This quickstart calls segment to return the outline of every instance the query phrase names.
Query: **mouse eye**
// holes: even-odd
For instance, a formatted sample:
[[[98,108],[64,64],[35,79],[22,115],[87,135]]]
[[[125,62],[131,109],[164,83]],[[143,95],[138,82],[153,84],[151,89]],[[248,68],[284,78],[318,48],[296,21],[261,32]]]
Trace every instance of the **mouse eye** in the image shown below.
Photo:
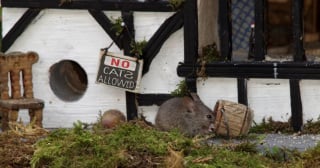
[[[212,115],[207,115],[206,117],[209,119],[213,118],[212,117]]]

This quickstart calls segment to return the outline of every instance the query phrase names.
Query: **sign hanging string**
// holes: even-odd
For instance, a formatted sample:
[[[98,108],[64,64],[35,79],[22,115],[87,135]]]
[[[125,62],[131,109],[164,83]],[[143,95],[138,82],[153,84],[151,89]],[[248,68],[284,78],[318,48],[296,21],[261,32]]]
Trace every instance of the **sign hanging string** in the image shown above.
[[[121,27],[123,28],[119,35],[117,36],[118,40],[123,34],[125,28],[127,32],[129,37],[134,44],[135,45],[136,45],[136,41],[134,40],[132,35],[127,26],[124,22],[121,22]],[[112,41],[108,47],[103,48],[103,49],[105,52],[106,53],[108,52],[109,48],[111,48],[114,43],[114,40],[112,40]],[[134,55],[134,57],[138,58],[140,56]]]

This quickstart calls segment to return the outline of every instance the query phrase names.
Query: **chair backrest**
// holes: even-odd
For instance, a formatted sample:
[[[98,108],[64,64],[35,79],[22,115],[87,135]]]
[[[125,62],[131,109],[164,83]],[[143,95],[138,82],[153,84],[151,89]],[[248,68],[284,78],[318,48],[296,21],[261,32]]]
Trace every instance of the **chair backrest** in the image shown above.
[[[38,61],[38,54],[35,52],[29,52],[25,53],[19,52],[13,52],[6,54],[0,54],[0,89],[1,99],[10,99],[29,98],[33,98],[33,94],[32,73],[32,65]],[[21,93],[23,90],[23,94]]]

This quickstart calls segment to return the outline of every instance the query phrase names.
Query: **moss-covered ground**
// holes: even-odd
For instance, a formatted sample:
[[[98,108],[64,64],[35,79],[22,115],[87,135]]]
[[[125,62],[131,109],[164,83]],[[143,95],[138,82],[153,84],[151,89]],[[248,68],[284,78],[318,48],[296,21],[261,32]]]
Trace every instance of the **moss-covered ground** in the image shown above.
[[[174,130],[170,132],[161,132],[157,130],[149,124],[140,120],[123,123],[112,130],[101,130],[97,124],[93,126],[79,122],[75,123],[73,129],[58,129],[49,131],[29,125],[25,126],[17,124],[13,126],[12,130],[0,133],[0,167],[49,167],[58,168],[63,167],[74,168],[101,167],[106,168],[125,167],[168,167],[179,168],[186,167],[188,168],[229,167],[316,167],[320,166],[320,145],[303,152],[289,151],[276,147],[263,154],[256,150],[257,141],[243,141],[242,143],[234,144],[227,143],[218,145],[207,143],[207,139],[212,137],[200,137],[188,138]],[[270,119],[252,128],[251,132],[258,132],[259,129],[265,131],[275,129],[271,125],[276,123]],[[316,133],[316,126],[311,125],[319,122],[309,122],[308,128]],[[250,134],[242,139],[262,138]]]

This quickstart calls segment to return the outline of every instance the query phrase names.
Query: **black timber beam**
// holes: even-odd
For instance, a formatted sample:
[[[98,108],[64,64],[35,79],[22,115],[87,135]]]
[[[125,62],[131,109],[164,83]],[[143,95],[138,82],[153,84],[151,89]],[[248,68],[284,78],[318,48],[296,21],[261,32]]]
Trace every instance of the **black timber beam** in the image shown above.
[[[198,54],[198,25],[197,4],[197,0],[186,0],[184,4],[183,10],[184,16],[184,63],[189,64],[194,64],[197,62]],[[185,81],[189,91],[192,92],[197,92],[196,83],[196,75],[192,74],[190,75],[184,77],[186,77]]]
[[[300,88],[300,80],[298,79],[290,79],[289,84],[290,84],[290,88],[291,106],[291,124],[295,132],[296,131],[301,131],[303,123],[303,113],[301,97]]]
[[[169,94],[138,94],[137,97],[137,101],[140,107],[141,106],[147,106],[156,105],[160,106],[163,102],[169,99],[175,97]]]
[[[266,15],[265,17],[266,5],[266,0],[257,0],[259,1],[254,1],[255,5],[255,28],[254,47],[254,60],[259,61],[261,61],[265,59],[266,49],[266,45],[265,43],[266,39],[265,35],[266,35],[265,25],[266,19],[265,21]]]
[[[245,104],[243,105],[248,105],[247,90],[247,79],[243,78],[238,78],[237,81],[238,98],[238,103]]]
[[[242,78],[263,78],[286,79],[320,79],[320,64],[311,62],[219,62],[215,63],[210,63],[205,66],[206,72],[205,72],[208,77],[219,77]],[[183,77],[191,75],[196,75],[196,70],[201,67],[201,65],[185,64],[179,64],[177,70],[178,76]]]
[[[135,40],[134,20],[133,16],[133,12],[129,11],[122,11],[121,13],[124,24],[125,24],[123,32],[122,44],[125,56],[126,55],[131,55],[130,51],[132,50],[130,43],[131,45],[132,40]],[[137,119],[138,115],[138,113],[137,109],[138,105],[136,100],[137,96],[137,94],[130,92],[127,91],[125,92],[126,96],[126,106],[127,116],[127,120],[130,120]]]
[[[174,10],[170,5],[168,1],[154,1],[148,0],[150,1],[141,2],[137,0],[129,0],[131,1],[125,0],[77,0],[67,1],[67,0],[63,3],[59,0],[2,0],[2,7],[26,8],[44,8],[67,9],[86,9],[109,10],[116,10],[120,11],[124,10],[129,11],[142,11],[165,12],[170,12]]]
[[[293,58],[295,62],[299,62],[307,60],[306,59],[305,53],[303,45],[303,7],[304,1],[302,0],[296,0],[292,1],[292,17],[293,39],[293,43],[294,49]],[[290,80],[290,86],[291,108],[291,121],[292,126],[295,131],[300,131],[302,127],[303,123],[303,113],[301,96],[300,89],[300,81],[295,79],[291,79],[293,80]]]
[[[304,1],[302,0],[296,0],[292,1],[292,19],[293,37],[293,47],[294,51],[293,56],[294,61],[305,61],[306,59],[305,52],[303,44],[303,38],[304,40],[303,34],[304,30],[303,29],[303,5]]]
[[[152,61],[160,50],[165,41],[169,38],[171,34],[172,34],[181,28],[182,28],[184,22],[183,19],[183,11],[179,11],[167,19],[166,20],[154,34],[150,39],[147,44],[143,50],[143,54],[142,57],[144,61],[143,72],[143,74],[147,73],[149,70]]]
[[[219,0],[219,14],[218,18],[219,26],[220,44],[221,56],[227,60],[231,60],[232,54],[232,36],[231,13],[231,1],[229,0]]]
[[[113,29],[112,28],[113,25],[109,18],[104,14],[105,13],[99,10],[91,9],[90,8],[89,12],[100,25],[109,36],[114,42],[118,47],[118,48],[122,49],[122,45],[121,43],[120,36],[118,36],[116,35],[116,31]]]
[[[40,13],[41,9],[28,9],[15,24],[10,30],[4,37],[2,40],[2,52],[6,52],[11,46],[15,41],[23,32],[29,25],[36,16]]]

